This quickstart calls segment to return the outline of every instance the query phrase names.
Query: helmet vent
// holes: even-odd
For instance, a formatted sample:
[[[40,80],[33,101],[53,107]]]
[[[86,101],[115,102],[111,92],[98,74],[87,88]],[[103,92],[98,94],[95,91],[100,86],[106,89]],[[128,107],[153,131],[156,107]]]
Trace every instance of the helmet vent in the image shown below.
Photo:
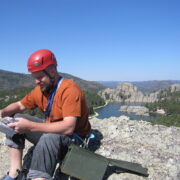
[[[44,63],[44,57],[42,57],[42,66]]]

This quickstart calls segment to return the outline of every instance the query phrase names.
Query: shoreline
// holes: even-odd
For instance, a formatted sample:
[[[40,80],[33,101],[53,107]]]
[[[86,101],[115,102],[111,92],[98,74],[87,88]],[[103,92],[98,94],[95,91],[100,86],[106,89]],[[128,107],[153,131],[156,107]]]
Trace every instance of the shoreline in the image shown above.
[[[107,100],[104,105],[92,108],[95,109],[93,110],[98,109],[102,107],[104,107],[109,104],[108,103]]]
[[[94,115],[90,116],[89,115],[89,119],[91,119],[98,116],[99,114],[94,110],[107,106],[105,105],[109,105],[108,104],[107,100],[104,105],[96,107],[93,108],[93,109],[95,113]]]
[[[137,115],[133,113],[127,114],[129,113],[125,113],[125,116],[129,116],[128,117],[133,119],[140,120],[149,121],[151,118],[151,116],[152,116],[152,120],[153,119],[156,119],[154,117],[159,115],[163,115],[156,112],[154,112],[155,116],[153,115],[154,116],[151,115],[148,116],[143,116]],[[89,117],[87,118],[92,119],[96,117],[99,116],[99,113],[95,111],[98,110],[96,109],[103,108],[109,104],[114,103],[112,102],[106,101],[104,105],[96,107],[93,108],[94,112],[94,114],[89,116]],[[124,114],[122,112],[119,114]],[[135,106],[137,105],[132,104]],[[118,103],[120,102],[115,102]],[[128,104],[127,106],[129,106]]]

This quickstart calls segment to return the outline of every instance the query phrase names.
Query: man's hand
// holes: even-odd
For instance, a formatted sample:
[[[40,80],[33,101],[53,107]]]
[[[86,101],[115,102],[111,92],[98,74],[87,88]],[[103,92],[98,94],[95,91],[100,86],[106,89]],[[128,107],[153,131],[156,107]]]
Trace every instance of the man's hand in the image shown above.
[[[16,122],[12,123],[10,123],[7,125],[15,130],[15,132],[16,132],[21,134],[26,132],[30,131],[31,127],[31,124],[32,122],[26,119],[22,118],[15,118]]]

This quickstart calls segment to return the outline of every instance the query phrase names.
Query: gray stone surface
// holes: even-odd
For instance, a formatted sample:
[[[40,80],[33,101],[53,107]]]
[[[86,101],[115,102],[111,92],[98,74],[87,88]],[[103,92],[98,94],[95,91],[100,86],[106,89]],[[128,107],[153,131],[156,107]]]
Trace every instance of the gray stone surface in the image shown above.
[[[142,164],[142,166],[148,168],[149,177],[143,177],[129,173],[115,174],[110,175],[108,179],[111,180],[140,180],[144,179],[153,180],[179,180],[180,178],[180,128],[174,127],[167,127],[159,125],[152,126],[150,123],[143,121],[129,120],[129,118],[125,116],[118,117],[120,118],[113,117],[106,119],[100,120],[94,117],[91,121],[92,127],[100,132],[102,136],[98,136],[102,138],[100,148],[96,152],[105,156],[113,158]]]
[[[99,120],[101,119],[93,118],[89,121],[91,122],[93,131],[96,137],[92,142],[92,148],[95,152],[110,158],[118,159],[136,163],[140,163],[143,167],[148,168],[149,177],[144,177],[133,174],[127,173],[122,173],[118,174],[112,173],[106,174],[106,179],[111,180],[174,180],[179,180],[180,178],[180,128],[174,127],[167,127],[159,125],[152,126],[150,123],[143,121],[129,120],[129,118],[125,116],[118,117],[120,118],[115,117]],[[7,172],[9,163],[8,162],[8,158],[7,147],[3,143],[4,136],[0,132],[0,175],[2,176]],[[30,145],[31,144],[26,144],[26,150]]]

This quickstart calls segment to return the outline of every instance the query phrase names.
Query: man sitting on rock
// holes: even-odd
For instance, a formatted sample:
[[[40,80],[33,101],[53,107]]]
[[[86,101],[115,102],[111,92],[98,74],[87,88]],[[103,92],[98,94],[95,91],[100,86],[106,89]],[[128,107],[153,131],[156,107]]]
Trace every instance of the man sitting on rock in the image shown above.
[[[20,171],[22,166],[22,153],[24,146],[24,140],[26,139],[35,144],[31,165],[27,179],[40,180],[50,179],[52,178],[57,164],[62,160],[66,153],[68,146],[72,143],[80,144],[79,139],[85,138],[90,132],[91,128],[88,119],[88,110],[84,95],[82,91],[76,83],[70,80],[62,78],[58,73],[56,68],[57,64],[56,58],[52,52],[46,49],[35,51],[28,59],[28,71],[31,72],[36,83],[36,87],[20,101],[13,103],[9,105],[0,111],[0,117],[14,116],[15,122],[7,124],[9,127],[13,128],[15,132],[20,133],[19,138],[15,140],[9,137],[7,137],[6,143],[9,147],[10,166],[9,173],[2,179],[7,180],[14,180],[18,175],[18,171]],[[18,114],[27,109],[33,109],[37,107],[45,114],[45,121],[36,117],[25,114]]]

